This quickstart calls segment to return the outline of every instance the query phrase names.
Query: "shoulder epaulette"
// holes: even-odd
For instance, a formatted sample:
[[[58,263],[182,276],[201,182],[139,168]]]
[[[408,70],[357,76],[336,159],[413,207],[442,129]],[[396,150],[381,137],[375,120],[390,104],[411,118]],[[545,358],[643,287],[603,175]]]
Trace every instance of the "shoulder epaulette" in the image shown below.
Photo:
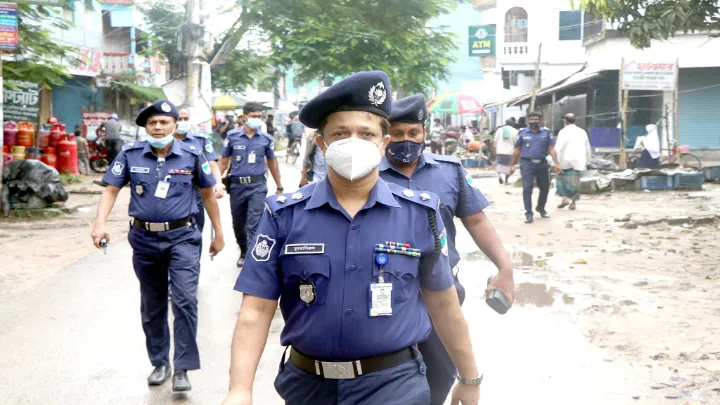
[[[307,185],[292,193],[271,195],[265,199],[265,206],[269,213],[273,215],[277,212],[282,209],[296,204],[306,200],[310,197],[315,186],[315,182],[311,184]]]
[[[133,142],[125,143],[122,148],[123,151],[134,149],[144,148],[147,143],[146,141],[136,141],[138,142]]]
[[[459,158],[455,156],[447,155],[430,154],[432,158],[438,161],[453,163],[461,166],[461,162]]]
[[[387,182],[388,187],[393,194],[398,196],[405,200],[410,201],[425,206],[434,210],[438,210],[440,200],[438,195],[432,192],[406,189],[392,182]]]
[[[179,142],[180,146],[181,149],[195,155],[199,155],[203,152],[200,149],[189,143],[183,142]]]

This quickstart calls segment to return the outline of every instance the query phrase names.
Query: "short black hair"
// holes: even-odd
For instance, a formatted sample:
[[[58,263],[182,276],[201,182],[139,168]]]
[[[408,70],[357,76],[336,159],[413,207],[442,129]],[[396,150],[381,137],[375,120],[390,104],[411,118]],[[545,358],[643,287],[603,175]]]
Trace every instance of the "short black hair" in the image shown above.
[[[531,112],[527,115],[528,119],[532,117],[536,117],[541,118],[542,116],[542,114],[538,112],[532,111],[534,112]]]
[[[260,103],[256,102],[247,102],[243,107],[243,114],[247,115],[248,114],[254,112],[263,111],[262,105]]]
[[[441,122],[441,119],[437,118],[435,118],[434,121],[437,122]]]
[[[270,114],[266,117],[268,117],[268,119],[274,119],[274,115]]]

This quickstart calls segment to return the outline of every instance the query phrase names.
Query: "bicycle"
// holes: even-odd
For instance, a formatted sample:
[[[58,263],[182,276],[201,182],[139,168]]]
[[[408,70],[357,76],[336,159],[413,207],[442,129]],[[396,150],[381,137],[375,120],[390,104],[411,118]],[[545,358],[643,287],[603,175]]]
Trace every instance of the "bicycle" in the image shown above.
[[[301,141],[302,140],[298,139],[293,142],[291,147],[287,149],[286,156],[286,163],[295,164],[300,153],[300,143]]]

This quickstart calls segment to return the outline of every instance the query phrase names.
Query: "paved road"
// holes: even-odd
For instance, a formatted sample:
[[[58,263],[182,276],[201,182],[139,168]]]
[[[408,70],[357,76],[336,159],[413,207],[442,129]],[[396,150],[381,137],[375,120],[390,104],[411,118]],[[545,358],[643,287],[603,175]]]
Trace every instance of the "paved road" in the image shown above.
[[[190,395],[171,395],[169,384],[149,389],[144,380],[151,369],[146,357],[140,321],[138,284],[131,267],[131,250],[126,239],[116,240],[104,256],[100,250],[64,269],[32,290],[0,302],[0,399],[0,403],[18,405],[55,404],[59,405],[100,404],[106,405],[219,404],[227,391],[230,341],[241,296],[231,289],[239,271],[235,266],[237,251],[232,234],[229,203],[226,198],[221,205],[227,248],[213,261],[203,256],[199,292],[200,311],[198,336],[203,369],[189,374],[194,387]],[[482,294],[484,282],[491,269],[485,261],[467,263],[461,275],[469,293],[464,309],[471,325],[475,353],[485,375],[482,404],[552,403],[557,404],[600,404],[651,403],[631,400],[637,386],[648,386],[649,371],[634,368],[620,360],[608,362],[606,353],[589,345],[582,334],[582,325],[573,324],[557,304],[543,308],[517,306],[508,316],[500,317],[484,306]],[[278,341],[283,319],[277,314],[257,376],[254,403],[264,405],[282,405],[272,386],[282,350]],[[282,164],[284,185],[289,193],[298,183],[298,168]],[[467,234],[461,233],[460,247],[465,254],[476,250]],[[519,282],[543,276],[538,269],[518,273]],[[539,296],[528,295],[528,303],[542,303],[543,294]]]

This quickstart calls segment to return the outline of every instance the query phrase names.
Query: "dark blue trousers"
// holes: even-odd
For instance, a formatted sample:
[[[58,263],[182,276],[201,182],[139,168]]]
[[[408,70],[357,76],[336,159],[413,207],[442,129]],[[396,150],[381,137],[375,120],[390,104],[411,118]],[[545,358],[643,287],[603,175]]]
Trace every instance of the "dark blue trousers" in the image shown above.
[[[363,375],[353,379],[343,380],[328,379],[300,370],[289,361],[280,365],[280,369],[274,383],[275,389],[284,400],[286,405],[430,405],[430,393],[428,383],[426,379],[426,367],[421,356],[413,360],[389,369]]]
[[[152,366],[169,365],[170,337],[168,322],[168,274],[172,291],[172,307],[174,318],[174,368],[181,370],[192,370],[201,368],[196,338],[198,313],[197,290],[199,275],[199,269],[201,234],[194,225],[164,232],[151,232],[131,226],[128,238],[133,251],[133,264],[136,275],[140,283],[142,325],[146,338],[146,346]]]
[[[267,195],[268,189],[266,183],[257,183],[246,185],[237,183],[230,184],[230,199],[234,233],[238,246],[247,247],[249,241],[253,238],[264,209],[264,201]]]
[[[545,159],[538,163],[534,163],[530,160],[522,159],[520,165],[523,187],[523,198],[526,215],[533,215],[532,203],[533,181],[535,178],[540,191],[537,206],[539,210],[544,211],[549,192],[550,184],[548,165]]]
[[[431,397],[430,405],[442,405],[445,401],[456,381],[457,377],[457,370],[453,361],[435,329],[433,328],[427,340],[419,344],[418,347],[427,366],[427,379],[430,387]],[[460,304],[462,305],[465,299],[465,290],[456,277],[455,287],[458,293]]]

